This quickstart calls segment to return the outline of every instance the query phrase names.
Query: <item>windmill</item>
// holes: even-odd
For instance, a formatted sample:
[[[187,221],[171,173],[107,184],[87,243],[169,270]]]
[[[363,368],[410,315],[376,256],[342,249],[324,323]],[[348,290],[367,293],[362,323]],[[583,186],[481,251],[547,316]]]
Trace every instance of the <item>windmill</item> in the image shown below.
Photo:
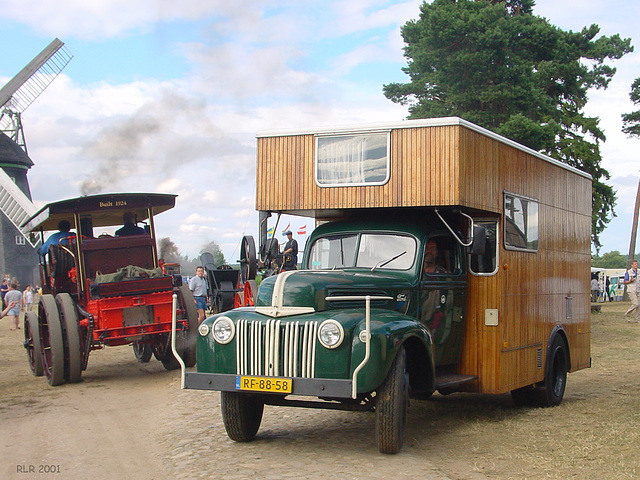
[[[2,242],[0,249],[0,273],[12,272],[28,277],[37,264],[37,256],[34,249],[40,240],[24,234],[21,227],[25,220],[35,213],[36,209],[32,202],[26,171],[34,164],[28,157],[21,115],[68,64],[73,57],[64,46],[63,42],[56,38],[4,86],[0,90],[0,209],[4,215],[0,222],[0,231]],[[26,251],[27,243],[31,245],[30,253]]]

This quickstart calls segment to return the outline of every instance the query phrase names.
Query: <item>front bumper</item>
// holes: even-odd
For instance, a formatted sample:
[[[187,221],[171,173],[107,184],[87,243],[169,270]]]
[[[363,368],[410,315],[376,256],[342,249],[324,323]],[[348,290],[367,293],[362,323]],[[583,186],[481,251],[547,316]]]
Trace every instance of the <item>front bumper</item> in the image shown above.
[[[352,397],[352,380],[306,378],[294,377],[292,380],[293,384],[292,391],[289,395],[294,395],[320,397],[343,398],[347,399]],[[264,392],[259,392],[240,390],[236,389],[236,380],[239,375],[229,374],[201,373],[197,372],[185,372],[184,384],[184,388],[189,389],[207,390],[250,393],[255,394]]]

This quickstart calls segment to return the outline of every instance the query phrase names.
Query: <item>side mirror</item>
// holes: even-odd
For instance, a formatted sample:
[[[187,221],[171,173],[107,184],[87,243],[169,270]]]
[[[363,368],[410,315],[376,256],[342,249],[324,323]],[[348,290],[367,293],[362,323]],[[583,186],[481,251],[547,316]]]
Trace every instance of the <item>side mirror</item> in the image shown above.
[[[469,253],[473,255],[480,255],[485,253],[486,249],[486,231],[484,227],[478,225],[474,225],[473,230],[473,241],[469,249]]]

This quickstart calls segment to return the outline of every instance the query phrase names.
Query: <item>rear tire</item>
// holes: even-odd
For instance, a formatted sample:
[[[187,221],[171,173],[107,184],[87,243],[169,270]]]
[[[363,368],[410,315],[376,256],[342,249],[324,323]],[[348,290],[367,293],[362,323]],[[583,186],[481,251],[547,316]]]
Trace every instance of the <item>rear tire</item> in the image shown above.
[[[555,335],[549,350],[545,372],[545,379],[536,386],[536,396],[537,404],[541,407],[549,407],[559,405],[563,398],[566,386],[567,374],[569,367],[569,359],[566,344],[560,335]]]
[[[27,311],[25,314],[24,323],[24,330],[25,340],[24,345],[27,351],[29,366],[34,376],[43,376],[43,370],[42,353],[38,323],[38,319],[35,313],[31,311]]]
[[[260,398],[242,393],[222,391],[221,394],[221,409],[223,421],[228,437],[237,442],[248,442],[254,439],[261,423],[264,409],[264,403]]]
[[[46,294],[41,297],[39,305],[38,318],[43,365],[43,371],[50,386],[56,386],[61,385],[64,381],[65,362],[64,359],[64,345],[62,327],[58,310],[54,297],[50,294]]]
[[[409,381],[406,369],[406,350],[401,346],[394,360],[387,376],[377,391],[375,413],[375,425],[378,448],[381,453],[392,454],[398,453],[402,447],[409,401]]]

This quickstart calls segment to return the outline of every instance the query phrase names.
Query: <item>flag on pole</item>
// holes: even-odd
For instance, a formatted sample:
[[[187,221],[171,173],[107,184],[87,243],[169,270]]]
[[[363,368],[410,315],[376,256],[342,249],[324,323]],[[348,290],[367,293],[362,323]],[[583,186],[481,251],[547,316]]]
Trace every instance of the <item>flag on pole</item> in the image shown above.
[[[267,236],[268,238],[272,238],[274,236],[275,232],[275,227],[272,227],[267,230]]]
[[[290,222],[282,231],[282,235],[285,236],[286,236],[286,232],[290,230]]]
[[[297,233],[299,235],[306,235],[306,225],[299,227]]]

